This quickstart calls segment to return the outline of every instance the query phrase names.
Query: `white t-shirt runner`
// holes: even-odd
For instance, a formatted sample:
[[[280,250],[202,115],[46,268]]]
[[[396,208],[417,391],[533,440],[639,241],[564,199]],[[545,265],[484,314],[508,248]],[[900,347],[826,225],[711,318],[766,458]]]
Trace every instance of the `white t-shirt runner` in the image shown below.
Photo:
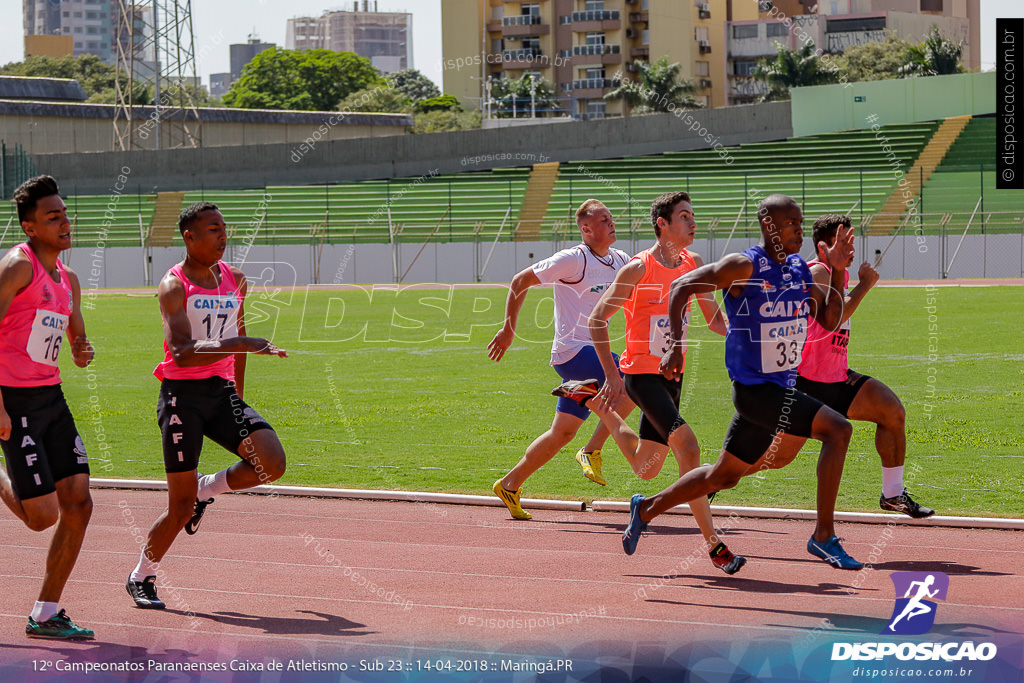
[[[606,256],[600,258],[584,243],[561,251],[533,265],[534,272],[542,284],[554,284],[554,314],[555,330],[550,365],[557,365],[570,361],[583,347],[592,346],[587,320],[605,290],[613,281],[617,272],[628,262],[630,257],[621,250],[610,248]]]

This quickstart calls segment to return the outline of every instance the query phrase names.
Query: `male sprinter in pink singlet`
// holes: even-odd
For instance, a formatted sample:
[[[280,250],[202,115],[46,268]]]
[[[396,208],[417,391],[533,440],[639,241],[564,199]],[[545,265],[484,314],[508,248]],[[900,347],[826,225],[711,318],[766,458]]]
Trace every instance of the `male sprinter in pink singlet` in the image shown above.
[[[92,511],[87,454],[61,389],[58,357],[64,335],[70,340],[73,360],[78,367],[87,367],[93,357],[80,308],[80,286],[77,276],[59,261],[60,252],[71,247],[71,228],[55,179],[46,175],[29,179],[13,193],[26,242],[13,247],[0,261],[0,443],[5,457],[7,473],[0,472],[0,497],[13,513],[33,531],[41,531],[56,524],[47,555],[43,584],[25,630],[29,637],[61,639],[93,639],[94,631],[76,625],[57,604],[77,559]]]
[[[850,318],[866,294],[878,281],[878,273],[870,263],[865,262],[859,267],[859,284],[844,297],[843,313],[839,329],[828,332],[811,317],[808,327],[808,337],[799,367],[796,389],[815,398],[850,420],[873,422],[876,426],[875,444],[882,461],[883,482],[880,509],[904,513],[913,518],[924,518],[934,515],[934,510],[921,505],[911,498],[904,486],[903,471],[906,451],[905,410],[900,400],[888,386],[878,380],[851,370],[848,364],[848,344],[850,337]],[[831,273],[822,256],[823,250],[832,247],[839,228],[848,229],[851,225],[850,217],[844,215],[828,214],[818,218],[812,227],[817,259],[808,262],[812,276],[819,285],[827,286]],[[844,268],[844,287],[849,285],[849,272]],[[855,256],[851,253],[847,269]]]
[[[660,362],[669,349],[668,295],[672,282],[685,273],[703,265],[700,255],[686,250],[694,241],[696,225],[689,195],[685,192],[670,192],[657,197],[650,208],[656,244],[637,255],[618,272],[610,288],[605,291],[589,318],[589,326],[595,349],[605,371],[604,389],[587,404],[607,427],[637,475],[646,480],[653,479],[660,471],[670,448],[675,455],[681,476],[700,464],[700,446],[693,431],[679,413],[682,376],[667,380],[660,372]],[[701,496],[688,503],[706,542],[713,564],[728,574],[736,573],[746,561],[744,557],[734,555],[716,535],[707,497]],[[608,333],[608,321],[621,307],[626,317],[626,347],[618,366],[625,378],[616,373]],[[711,294],[697,294],[698,303],[711,329],[724,336],[727,330],[724,315]],[[613,409],[623,395],[627,395],[642,411],[637,435]],[[689,321],[688,309],[684,315],[683,346]]]
[[[247,284],[242,272],[220,260],[226,246],[226,225],[217,205],[206,202],[191,205],[180,214],[179,225],[187,251],[186,259],[169,270],[159,285],[158,294],[165,336],[165,359],[153,372],[161,381],[157,412],[162,434],[164,460],[168,483],[168,507],[153,525],[137,565],[128,578],[126,589],[139,608],[163,609],[166,605],[158,598],[155,585],[160,562],[181,529],[194,535],[205,508],[217,494],[246,489],[281,478],[287,461],[281,443],[271,426],[242,400],[246,353],[287,357],[287,353],[265,339],[245,336],[242,308]],[[240,457],[241,461],[215,474],[196,477],[204,435]]]

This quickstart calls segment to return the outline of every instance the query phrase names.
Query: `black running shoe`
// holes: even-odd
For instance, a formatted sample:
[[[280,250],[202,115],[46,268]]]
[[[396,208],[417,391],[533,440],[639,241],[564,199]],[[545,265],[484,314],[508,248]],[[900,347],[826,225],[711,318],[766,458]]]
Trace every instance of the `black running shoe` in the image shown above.
[[[215,501],[212,497],[205,500],[196,500],[193,515],[185,526],[185,532],[189,535],[193,535],[197,532],[204,513],[207,506]]]
[[[911,498],[905,488],[900,495],[888,498],[883,495],[880,498],[880,509],[902,513],[916,519],[929,517],[935,514],[935,510],[922,506]]]
[[[137,607],[144,609],[165,609],[165,603],[158,598],[155,585],[156,576],[149,576],[140,582],[132,581],[130,575],[125,588],[135,603]]]

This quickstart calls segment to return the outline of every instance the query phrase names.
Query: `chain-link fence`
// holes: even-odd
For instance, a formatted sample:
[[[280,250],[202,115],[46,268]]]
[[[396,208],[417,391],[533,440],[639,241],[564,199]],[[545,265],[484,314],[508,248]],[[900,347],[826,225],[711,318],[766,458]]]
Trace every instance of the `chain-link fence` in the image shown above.
[[[18,186],[26,180],[36,174],[34,165],[20,144],[9,145],[4,141],[0,139],[0,190],[4,199],[10,199]]]

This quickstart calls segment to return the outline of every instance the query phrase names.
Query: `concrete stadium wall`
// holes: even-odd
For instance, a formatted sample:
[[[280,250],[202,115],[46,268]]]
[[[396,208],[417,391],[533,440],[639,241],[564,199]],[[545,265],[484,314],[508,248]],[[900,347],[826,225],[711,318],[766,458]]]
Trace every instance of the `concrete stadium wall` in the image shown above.
[[[431,173],[454,173],[533,164],[544,161],[573,161],[649,154],[780,139],[792,136],[789,104],[785,102],[551,125],[536,125],[496,130],[477,130],[368,139],[276,143],[219,148],[74,154],[32,154],[37,170],[54,176],[66,187],[76,186],[81,194],[109,194],[121,167],[131,168],[129,187],[165,191],[259,188],[269,185],[299,185],[400,177],[416,177]]]
[[[298,145],[308,139],[314,141],[403,135],[414,119],[408,115],[327,112],[300,112],[210,108],[199,110],[202,121],[201,127],[190,120],[189,125],[200,141],[202,147],[212,147],[211,154],[220,154],[223,146],[253,146],[272,143]],[[9,100],[0,100],[0,138],[9,144],[21,144],[28,154],[77,156],[86,153],[111,152],[115,150],[114,121],[116,106],[78,103],[61,103]],[[142,150],[156,150],[157,130],[154,108],[137,106],[134,110],[134,122],[131,128],[135,145]],[[159,121],[180,124],[181,111],[165,110]],[[165,129],[164,146],[168,143]]]
[[[312,245],[255,246],[250,249],[234,244],[224,258],[236,264],[244,260],[243,268],[252,284],[282,287],[320,284],[395,283],[392,247],[387,244],[326,244],[321,251]],[[488,263],[491,242],[429,244],[416,260],[421,244],[400,244],[397,248],[397,269],[400,276],[408,271],[403,283],[474,283],[487,263],[480,281],[490,283],[508,283],[517,272],[571,243],[531,242],[505,242],[497,244]],[[148,287],[153,291],[163,273],[184,257],[183,247],[153,248],[149,264],[141,247],[121,247],[95,250],[83,247],[71,250],[64,259],[78,274],[84,291],[100,288]],[[1024,233],[1015,235],[971,235],[966,238],[948,274],[949,278],[1018,278],[1024,276]],[[950,234],[943,238],[934,235],[898,237],[886,253],[879,270],[883,279],[941,279],[944,264],[949,264],[961,236]],[[752,241],[699,238],[692,247],[708,261],[749,247]],[[858,263],[886,249],[890,238],[885,236],[857,238]],[[615,246],[633,254],[650,245],[651,241],[622,241]]]
[[[993,71],[987,72],[863,82],[796,88],[791,91],[792,121],[795,136],[806,136],[842,130],[871,128],[873,124],[883,125],[926,121],[955,116],[995,113],[996,93],[996,79]]]

